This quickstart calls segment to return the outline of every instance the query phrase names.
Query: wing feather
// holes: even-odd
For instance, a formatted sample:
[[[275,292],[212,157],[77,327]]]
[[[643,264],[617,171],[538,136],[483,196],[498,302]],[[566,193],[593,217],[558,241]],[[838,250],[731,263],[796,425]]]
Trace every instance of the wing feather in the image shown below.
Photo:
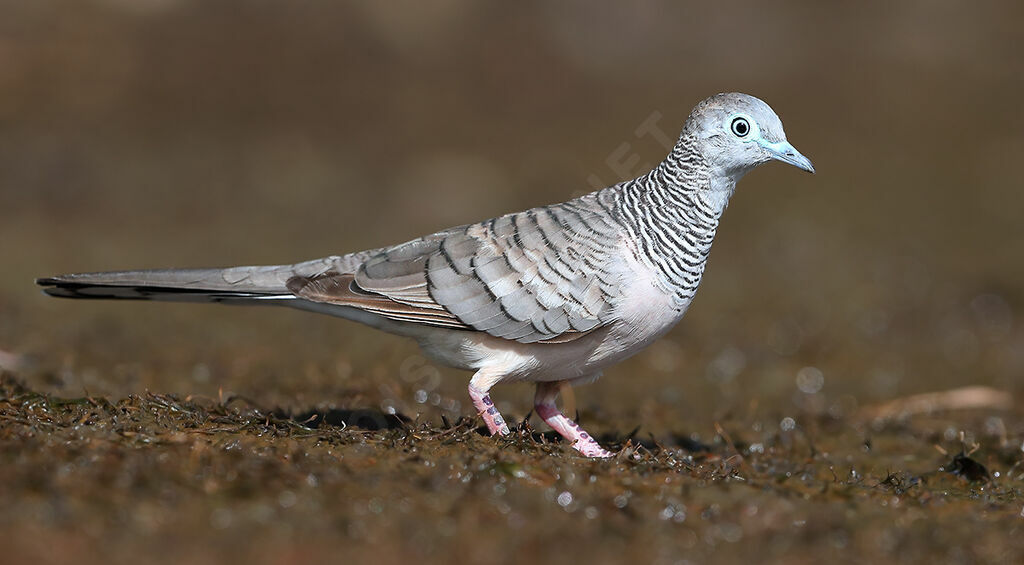
[[[483,331],[496,337],[523,342],[562,342],[576,338],[608,322],[619,288],[615,264],[621,237],[618,227],[604,216],[593,195],[564,204],[523,212],[445,231],[376,252],[350,273],[317,271],[308,277],[296,276],[287,285],[295,294],[306,299],[358,307],[394,320],[448,328]]]

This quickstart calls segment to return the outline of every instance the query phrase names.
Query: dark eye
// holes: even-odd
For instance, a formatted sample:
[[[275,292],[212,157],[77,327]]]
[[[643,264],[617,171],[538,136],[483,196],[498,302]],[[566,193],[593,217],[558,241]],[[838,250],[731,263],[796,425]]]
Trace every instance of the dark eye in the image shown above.
[[[739,137],[745,137],[749,133],[750,127],[746,118],[738,117],[732,120],[731,129],[733,133]]]

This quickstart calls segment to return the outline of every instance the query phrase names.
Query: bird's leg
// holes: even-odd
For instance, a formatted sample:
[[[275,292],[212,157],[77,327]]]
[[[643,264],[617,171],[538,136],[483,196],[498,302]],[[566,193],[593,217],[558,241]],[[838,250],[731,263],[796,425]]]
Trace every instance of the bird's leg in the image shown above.
[[[479,378],[480,374],[478,372],[471,381],[468,387],[469,395],[480,416],[486,424],[491,435],[505,435],[509,434],[509,429],[503,418],[495,406],[488,393],[491,386],[490,382],[484,385]]]
[[[586,456],[591,457],[604,458],[613,457],[612,453],[604,449],[585,431],[576,423],[565,416],[560,412],[555,403],[555,399],[558,393],[560,382],[539,382],[537,385],[534,405],[536,413],[552,428],[567,440],[571,442],[574,448]]]

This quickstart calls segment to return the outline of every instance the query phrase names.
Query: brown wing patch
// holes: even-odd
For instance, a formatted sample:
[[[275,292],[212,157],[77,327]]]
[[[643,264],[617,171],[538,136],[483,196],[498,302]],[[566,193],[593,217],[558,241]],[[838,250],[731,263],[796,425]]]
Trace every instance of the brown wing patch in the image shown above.
[[[378,293],[365,290],[356,283],[354,274],[325,273],[311,277],[293,277],[287,281],[287,288],[297,296],[315,302],[349,306],[371,312],[396,321],[410,322],[457,330],[473,330],[475,329],[461,322],[451,313],[434,305],[427,308],[400,302]],[[536,343],[553,344],[571,342],[586,335],[591,332],[570,330],[560,335]]]
[[[432,326],[464,330],[473,329],[458,320],[455,316],[443,309],[422,307],[397,301],[381,294],[364,290],[356,284],[354,274],[325,273],[311,277],[293,277],[287,281],[287,288],[295,295],[314,302],[349,306],[380,315],[393,320],[418,323]]]

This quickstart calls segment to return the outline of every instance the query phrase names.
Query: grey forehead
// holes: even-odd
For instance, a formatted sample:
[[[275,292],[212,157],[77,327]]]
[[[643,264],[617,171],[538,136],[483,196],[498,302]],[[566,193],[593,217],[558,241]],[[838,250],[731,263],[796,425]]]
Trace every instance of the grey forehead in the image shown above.
[[[786,138],[781,121],[769,105],[756,97],[741,93],[721,93],[702,101],[695,109],[695,113],[703,114],[728,115],[739,113],[746,114],[756,121],[761,130],[762,136],[771,141],[778,141]]]

